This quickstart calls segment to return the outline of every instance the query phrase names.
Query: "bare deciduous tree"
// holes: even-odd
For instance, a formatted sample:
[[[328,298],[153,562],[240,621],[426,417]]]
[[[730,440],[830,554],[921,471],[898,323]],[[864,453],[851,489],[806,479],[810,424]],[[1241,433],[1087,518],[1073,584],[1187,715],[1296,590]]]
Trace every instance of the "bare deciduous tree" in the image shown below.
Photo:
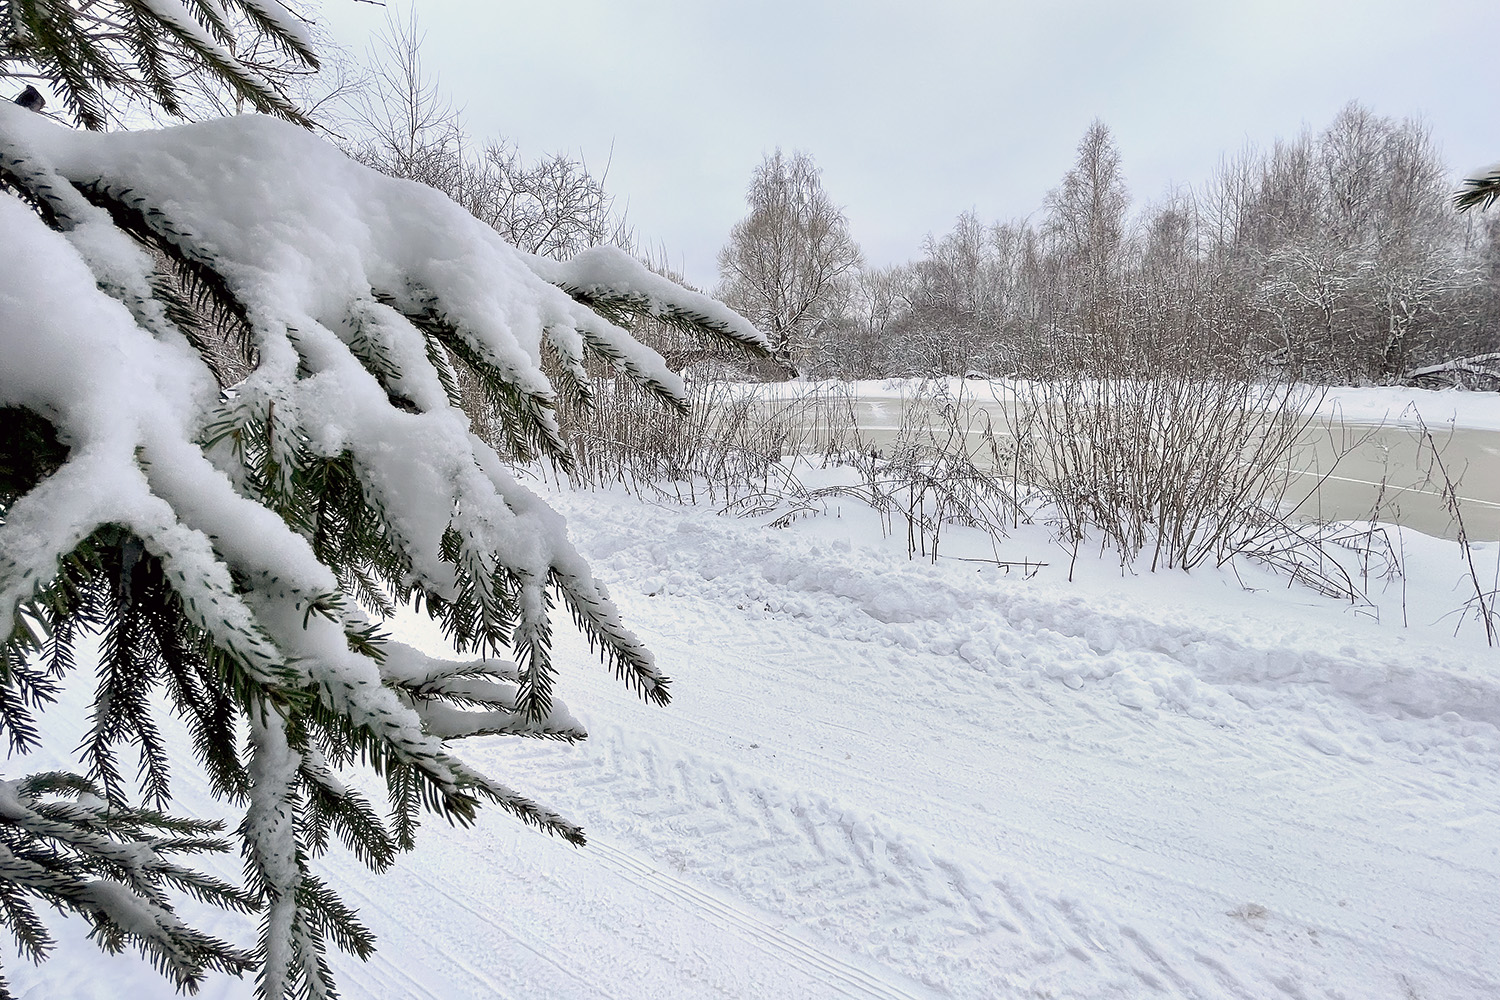
[[[860,252],[849,232],[846,218],[823,189],[819,170],[810,155],[799,151],[786,158],[779,148],[757,167],[746,195],[750,213],[732,228],[728,242],[719,252],[720,287],[717,294],[768,333],[781,361],[793,364],[806,361],[820,325],[829,318],[849,276],[860,263]]]
[[[909,374],[915,371],[902,334],[909,324],[911,287],[915,281],[914,269],[905,264],[882,268],[860,268],[851,275],[841,311],[827,323],[819,340],[817,356],[809,366],[809,373],[822,377],[862,378],[890,374]]]
[[[1125,213],[1130,201],[1122,174],[1120,157],[1107,125],[1095,118],[1078,145],[1077,159],[1060,186],[1047,195],[1045,232],[1053,240],[1069,286],[1077,303],[1077,334],[1086,357],[1119,353],[1123,332],[1118,321],[1119,291],[1118,287],[1125,236]]]
[[[605,176],[593,176],[586,163],[565,154],[552,154],[530,162],[506,140],[492,141],[479,150],[472,145],[458,113],[421,62],[422,35],[413,13],[404,21],[391,17],[371,56],[371,82],[351,100],[352,156],[389,175],[415,180],[441,190],[522,250],[564,261],[587,247],[606,243],[631,248],[631,234],[605,188]]]

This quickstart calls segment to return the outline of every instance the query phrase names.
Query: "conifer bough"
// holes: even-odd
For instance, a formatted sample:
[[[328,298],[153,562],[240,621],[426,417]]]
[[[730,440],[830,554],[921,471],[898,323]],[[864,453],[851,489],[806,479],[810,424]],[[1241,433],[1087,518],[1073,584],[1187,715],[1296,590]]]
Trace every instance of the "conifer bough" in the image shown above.
[[[87,129],[104,129],[121,102],[155,106],[173,116],[181,116],[206,84],[209,92],[226,92],[239,106],[306,124],[306,119],[274,78],[316,70],[319,64],[306,23],[276,0],[0,0],[0,76],[29,77],[47,82],[76,121]],[[263,50],[271,55],[266,61],[250,55]]]
[[[88,776],[51,774],[0,783],[0,918],[32,959],[49,946],[31,901],[60,906],[92,921],[105,948],[135,944],[178,984],[192,989],[208,970],[255,971],[259,996],[332,995],[325,943],[367,956],[374,941],[311,863],[336,838],[378,871],[410,846],[423,809],[465,824],[486,801],[578,844],[579,828],[449,753],[449,740],[490,733],[575,741],[586,734],[552,692],[552,607],[559,602],[617,675],[651,702],[667,702],[667,682],[567,539],[562,519],[512,475],[514,463],[545,459],[566,470],[572,459],[556,405],[561,391],[586,400],[585,361],[603,358],[671,408],[686,406],[681,380],[620,324],[646,315],[766,354],[766,340],[734,311],[655,275],[618,250],[595,248],[562,263],[522,254],[435,190],[366,170],[298,126],[257,115],[137,133],[78,132],[8,103],[0,104],[0,228],[8,248],[0,282],[0,723],[14,751],[44,742],[42,710],[72,669],[74,642],[86,631],[100,634],[97,693],[82,752]],[[175,854],[228,849],[213,822],[172,817],[168,748],[151,708],[160,697],[184,723],[213,792],[237,811],[246,885],[229,886],[180,865]],[[259,944],[248,953],[183,925],[173,911],[168,889],[260,914]],[[414,602],[439,621],[465,661],[436,659],[386,637],[379,619]],[[495,445],[477,436],[460,406],[460,379],[475,380],[503,429]],[[339,776],[361,762],[384,779],[388,815]],[[140,751],[142,807],[117,755],[127,745]]]
[[[1474,208],[1487,209],[1500,199],[1500,162],[1477,171],[1463,180],[1460,189],[1454,194],[1454,205],[1462,213]]]

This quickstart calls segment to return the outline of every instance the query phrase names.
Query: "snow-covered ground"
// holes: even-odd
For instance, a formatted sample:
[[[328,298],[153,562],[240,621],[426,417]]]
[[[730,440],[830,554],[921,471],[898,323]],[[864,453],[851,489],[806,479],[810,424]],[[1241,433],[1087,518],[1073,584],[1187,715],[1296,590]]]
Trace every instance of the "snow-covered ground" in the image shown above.
[[[1364,388],[1332,387],[1320,400],[1320,412],[1336,413],[1349,423],[1377,424],[1382,423],[1411,427],[1419,419],[1432,429],[1455,427],[1476,430],[1500,431],[1500,399],[1493,393],[1464,391],[1459,389],[1425,390],[1402,387],[1369,387]]]
[[[1478,1000],[1500,994],[1500,659],[1474,622],[1440,617],[1466,600],[1456,546],[1405,535],[1407,577],[1358,609],[1293,587],[1248,563],[1232,571],[1123,575],[1110,555],[1070,562],[1041,527],[1023,528],[1001,547],[1001,558],[1049,563],[1034,573],[955,558],[908,561],[904,539],[883,539],[874,514],[847,503],[781,527],[607,493],[553,493],[576,542],[675,680],[669,709],[639,704],[572,639],[561,691],[593,735],[578,747],[497,739],[469,744],[466,757],[586,824],[591,845],[578,851],[491,812],[470,830],[429,822],[417,853],[379,877],[337,852],[323,864],[381,938],[374,961],[336,961],[349,997],[750,998],[1294,998]],[[5,959],[21,997],[170,996],[170,988],[136,958],[99,956],[74,929],[42,970]],[[186,773],[178,781],[187,808],[213,809]],[[247,996],[250,984],[219,978],[205,996]],[[943,543],[954,557],[989,552],[958,533]],[[410,641],[442,642],[422,621],[399,626]],[[217,929],[246,939],[251,931],[222,918]],[[1490,568],[1500,556],[1492,543],[1475,553]]]

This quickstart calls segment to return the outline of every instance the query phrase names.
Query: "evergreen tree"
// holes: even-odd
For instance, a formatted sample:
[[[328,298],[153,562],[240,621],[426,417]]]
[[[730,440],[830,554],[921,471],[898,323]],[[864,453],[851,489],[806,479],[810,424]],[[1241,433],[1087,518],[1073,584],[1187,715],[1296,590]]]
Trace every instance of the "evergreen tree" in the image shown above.
[[[15,104],[0,103],[0,225],[9,253],[0,280],[0,723],[15,755],[48,741],[44,712],[76,670],[81,638],[98,635],[95,689],[79,775],[50,773],[0,782],[0,917],[27,958],[42,959],[51,941],[33,911],[36,900],[82,915],[106,950],[135,945],[180,986],[192,989],[209,970],[255,971],[259,997],[332,996],[326,944],[367,957],[374,940],[313,864],[336,839],[377,871],[411,847],[423,811],[466,824],[486,802],[580,845],[578,827],[453,756],[449,741],[486,733],[573,741],[586,735],[552,691],[552,610],[559,602],[619,677],[653,703],[668,701],[667,681],[567,540],[561,519],[513,477],[511,465],[540,460],[567,471],[573,460],[557,411],[564,396],[588,406],[587,359],[606,361],[674,410],[686,407],[681,381],[625,329],[642,316],[765,354],[766,341],[738,314],[653,274],[618,250],[598,248],[561,263],[519,252],[438,192],[365,169],[298,127],[253,115],[156,132],[91,134],[62,128]],[[213,793],[242,816],[234,835],[244,859],[245,886],[234,887],[182,865],[177,856],[230,849],[217,821],[169,816],[173,764],[155,705],[184,724]],[[28,41],[31,61],[47,66],[83,124],[100,124],[89,103],[126,77],[72,43]],[[260,915],[259,943],[249,953],[191,928],[173,912],[172,892]],[[465,661],[434,659],[387,637],[380,619],[411,603],[437,618]],[[460,381],[477,383],[501,433],[481,440],[458,405]],[[345,779],[363,766],[380,777],[389,806],[383,810]],[[225,6],[157,0],[142,7],[175,21]],[[27,26],[67,5],[15,3],[5,9]],[[244,0],[237,6],[278,24],[265,0]],[[140,756],[135,779],[124,753]]]

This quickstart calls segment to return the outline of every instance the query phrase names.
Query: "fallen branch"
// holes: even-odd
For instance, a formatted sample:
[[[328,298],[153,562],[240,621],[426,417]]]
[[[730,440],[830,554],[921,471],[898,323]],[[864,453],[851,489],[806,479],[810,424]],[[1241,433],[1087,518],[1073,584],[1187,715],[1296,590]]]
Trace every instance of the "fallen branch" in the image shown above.
[[[1444,374],[1461,373],[1496,379],[1500,379],[1500,351],[1463,358],[1453,359],[1442,363],[1409,370],[1403,373],[1401,377],[1405,383]]]

